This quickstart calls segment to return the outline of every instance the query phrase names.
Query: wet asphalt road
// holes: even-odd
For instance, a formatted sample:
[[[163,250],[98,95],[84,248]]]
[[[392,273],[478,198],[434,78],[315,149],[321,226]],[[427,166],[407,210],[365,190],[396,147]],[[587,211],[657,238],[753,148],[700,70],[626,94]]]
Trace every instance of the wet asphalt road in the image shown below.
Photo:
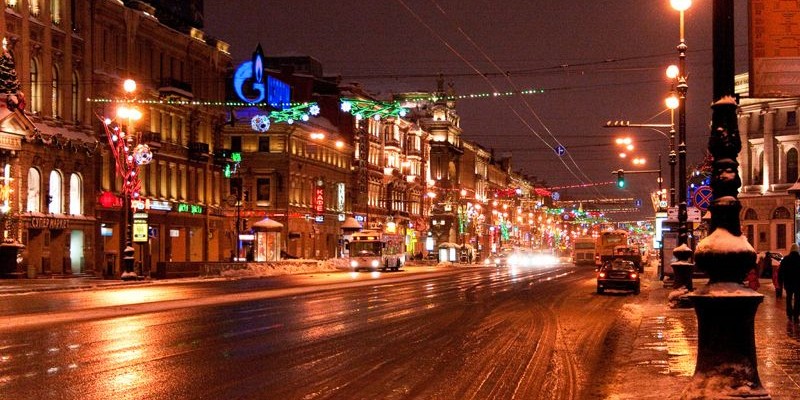
[[[283,399],[391,399],[580,398],[588,377],[604,361],[602,343],[617,311],[631,295],[596,295],[592,270],[565,265],[547,269],[466,268],[419,275],[398,273],[385,279],[370,280],[369,274],[332,274],[322,285],[298,278],[205,282],[192,285],[154,285],[145,287],[4,297],[0,314],[6,322],[0,326],[0,399],[105,399],[109,398],[182,399],[278,398]]]

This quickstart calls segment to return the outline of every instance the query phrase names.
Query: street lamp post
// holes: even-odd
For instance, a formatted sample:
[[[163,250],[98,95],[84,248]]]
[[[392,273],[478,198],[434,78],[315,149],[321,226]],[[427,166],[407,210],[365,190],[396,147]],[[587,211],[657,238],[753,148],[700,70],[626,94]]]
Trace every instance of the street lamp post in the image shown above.
[[[140,143],[140,136],[135,131],[135,122],[142,118],[142,113],[133,105],[135,102],[136,82],[130,79],[124,81],[123,86],[125,98],[116,110],[116,119],[106,118],[101,118],[110,149],[114,160],[116,173],[122,180],[122,194],[123,208],[122,213],[125,238],[122,251],[123,261],[121,279],[136,279],[137,275],[134,269],[133,226],[133,202],[140,199],[141,180],[139,176],[139,166],[150,163],[153,155],[148,145]]]
[[[678,261],[672,263],[674,278],[673,288],[678,289],[684,288],[689,291],[693,291],[692,282],[692,263],[689,261],[692,255],[692,251],[688,244],[688,229],[687,224],[688,220],[686,174],[687,170],[686,163],[686,96],[688,89],[686,66],[686,52],[688,48],[685,38],[685,22],[684,13],[691,5],[691,0],[670,0],[671,6],[680,12],[680,42],[677,47],[679,57],[677,83],[676,89],[678,94],[678,179],[677,183],[678,199],[678,241],[673,253]]]
[[[742,234],[739,216],[741,209],[738,193],[741,186],[737,158],[742,146],[738,130],[737,111],[738,106],[734,94],[734,0],[713,0],[713,99],[711,125],[708,148],[712,163],[711,185],[713,200],[709,208],[711,219],[709,226],[710,234],[698,244],[695,258],[698,268],[709,275],[708,283],[689,296],[694,304],[698,327],[697,360],[692,381],[687,385],[682,398],[696,398],[698,393],[707,393],[718,399],[771,399],[759,379],[754,321],[756,313],[764,295],[742,285],[745,276],[756,264],[756,254],[752,246]]]

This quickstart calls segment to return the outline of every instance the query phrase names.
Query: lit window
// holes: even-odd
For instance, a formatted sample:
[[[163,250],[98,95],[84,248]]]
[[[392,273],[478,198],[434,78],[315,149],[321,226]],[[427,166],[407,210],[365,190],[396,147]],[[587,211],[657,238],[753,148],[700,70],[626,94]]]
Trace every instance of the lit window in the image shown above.
[[[40,196],[41,179],[39,171],[34,168],[30,168],[28,172],[27,181],[28,190],[27,193],[27,203],[26,212],[40,212],[40,206],[41,194]]]
[[[70,177],[69,206],[69,214],[76,215],[82,215],[82,184],[81,179],[76,173],[72,173]]]
[[[62,213],[62,178],[60,172],[53,170],[50,174],[49,184],[48,207],[48,211],[54,214],[58,214]]]

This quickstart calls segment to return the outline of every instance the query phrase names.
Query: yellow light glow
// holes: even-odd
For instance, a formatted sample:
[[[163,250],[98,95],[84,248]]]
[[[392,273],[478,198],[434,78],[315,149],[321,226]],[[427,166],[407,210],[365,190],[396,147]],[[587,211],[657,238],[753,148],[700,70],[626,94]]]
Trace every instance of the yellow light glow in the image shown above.
[[[630,144],[629,143],[626,147],[627,150],[630,151],[634,150],[634,145]]]
[[[676,110],[679,106],[679,101],[678,97],[674,94],[671,95],[665,99],[665,103],[667,107],[671,110]]]
[[[131,79],[126,79],[123,83],[123,88],[126,93],[133,93],[136,89],[137,85],[135,81]]]
[[[340,149],[344,147],[344,142],[340,141],[342,140],[337,140],[335,143],[336,148],[338,148]]]
[[[690,0],[670,0],[670,3],[673,8],[678,11],[684,11],[691,7],[692,1]]]
[[[627,156],[627,154],[625,153],[619,153],[619,157],[622,158],[626,158]]]
[[[666,75],[669,79],[673,79],[677,78],[680,71],[678,66],[673,64],[674,65],[669,65],[666,70]]]

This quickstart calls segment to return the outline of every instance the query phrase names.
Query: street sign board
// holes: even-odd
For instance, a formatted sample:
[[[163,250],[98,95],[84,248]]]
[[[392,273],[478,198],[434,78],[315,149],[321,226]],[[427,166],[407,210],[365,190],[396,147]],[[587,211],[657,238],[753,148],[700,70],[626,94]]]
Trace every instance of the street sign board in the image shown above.
[[[698,187],[695,191],[693,197],[694,205],[698,208],[702,210],[706,210],[710,204],[712,197],[712,191],[710,186],[703,185]]]
[[[563,156],[565,153],[566,155],[566,149],[564,146],[560,145],[557,145],[554,150],[558,156]]]
[[[144,242],[148,242],[148,226],[147,213],[134,213],[133,217],[132,236],[133,242],[140,243]]]
[[[696,207],[688,207],[687,210],[687,221],[690,222],[697,222],[697,223],[701,222],[701,216],[702,214],[700,209]]]

